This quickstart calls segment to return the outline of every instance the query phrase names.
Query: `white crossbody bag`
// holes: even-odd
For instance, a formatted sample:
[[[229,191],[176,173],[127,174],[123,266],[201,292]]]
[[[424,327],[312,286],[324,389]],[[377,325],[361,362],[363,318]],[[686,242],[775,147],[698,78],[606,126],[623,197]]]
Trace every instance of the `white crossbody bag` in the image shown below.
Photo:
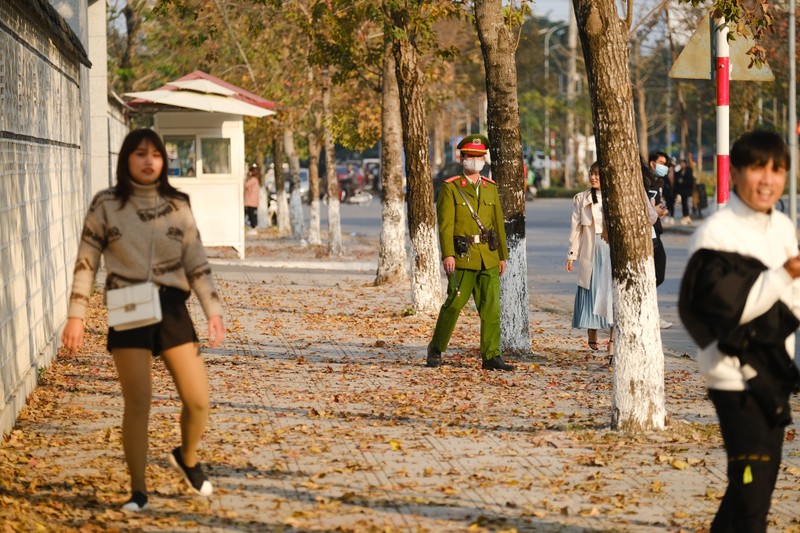
[[[106,291],[105,297],[108,314],[108,325],[118,331],[123,331],[162,322],[162,312],[158,285],[151,281],[152,273],[152,262],[155,244],[155,228],[157,212],[158,196],[156,196],[156,206],[153,221],[153,232],[151,241],[150,258],[148,262],[148,277],[146,282],[135,284],[120,288]]]

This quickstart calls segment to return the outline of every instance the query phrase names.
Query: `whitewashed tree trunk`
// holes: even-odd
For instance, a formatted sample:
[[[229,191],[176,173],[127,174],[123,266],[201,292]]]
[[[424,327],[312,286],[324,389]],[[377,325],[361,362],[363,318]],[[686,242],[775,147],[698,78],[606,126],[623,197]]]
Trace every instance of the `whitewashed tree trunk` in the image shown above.
[[[320,148],[318,143],[318,139],[315,133],[311,132],[307,134],[307,141],[309,153],[309,182],[310,210],[308,240],[311,245],[321,245],[320,227],[319,174],[319,154]],[[321,119],[317,118],[315,127],[321,126]],[[319,113],[315,113],[315,117],[319,117]]]
[[[634,121],[632,88],[628,68],[627,28],[625,22],[619,18],[614,0],[573,0],[587,70],[599,159],[601,185],[604,192],[604,212],[609,234],[613,274],[616,333],[611,422],[613,428],[624,430],[663,429],[666,418],[664,391],[664,358],[660,339],[651,232],[643,186]]]
[[[406,37],[393,41],[393,52],[395,56],[403,131],[403,144],[406,156],[406,172],[408,180],[408,195],[407,199],[409,231],[414,256],[412,260],[412,305],[417,311],[437,312],[442,300],[440,255],[436,227],[436,218],[433,201],[433,188],[430,169],[424,87],[424,77],[418,62],[418,52],[413,41]],[[390,14],[395,25],[408,31],[406,14],[401,10]]]
[[[291,235],[291,225],[289,211],[288,195],[285,189],[277,192],[277,217],[278,237],[285,237]]]
[[[285,237],[289,235],[291,230],[288,209],[288,200],[286,192],[285,174],[283,167],[284,152],[282,135],[276,135],[273,141],[274,181],[275,179],[276,199],[277,205],[276,212],[278,235],[280,237]]]
[[[382,200],[382,224],[375,285],[387,283],[402,282],[408,280],[408,259],[406,251],[406,224],[401,156],[402,150],[402,128],[399,96],[395,71],[395,63],[388,31],[385,38],[386,44],[384,54],[382,104],[382,133],[381,176],[383,193]]]
[[[515,60],[517,33],[504,19],[502,0],[475,0],[474,4],[476,24],[483,54],[486,77],[488,131],[492,164],[492,175],[498,185],[503,210],[509,255],[505,274],[501,278],[501,346],[504,352],[529,353],[531,344],[527,279],[527,265],[525,227],[525,181],[520,134],[519,105],[517,98],[517,74]]]
[[[438,271],[432,272],[428,265],[429,261],[437,265],[441,262],[441,255],[438,243],[437,226],[424,225],[418,227],[411,239],[411,244],[415,254],[411,264],[412,307],[417,310],[430,313],[438,311],[442,304],[443,300],[441,277]]]
[[[291,226],[291,232],[292,238],[299,241],[305,245],[306,243],[304,236],[305,234],[304,219],[301,195],[299,189],[300,188],[293,188],[289,196],[289,214]]]
[[[258,219],[257,228],[268,228],[271,224],[268,214],[269,196],[265,186],[259,186],[259,204],[257,210],[257,217]]]
[[[289,165],[291,181],[291,188],[289,198],[289,217],[291,229],[291,235],[293,239],[302,240],[305,232],[301,198],[300,197],[300,182],[299,171],[300,167],[299,158],[295,149],[294,136],[294,131],[290,128],[284,128],[284,148]]]
[[[614,276],[614,300],[616,319],[615,343],[618,351],[614,359],[612,410],[611,423],[614,428],[624,430],[663,429],[666,422],[664,379],[664,359],[660,334],[654,267],[652,256],[644,259],[639,264],[631,264],[621,278]]]
[[[333,256],[340,256],[344,253],[342,240],[341,229],[340,202],[339,197],[340,189],[335,169],[336,164],[334,150],[334,141],[330,129],[333,118],[330,107],[330,88],[331,82],[329,73],[326,69],[322,75],[322,79],[324,128],[323,139],[326,162],[326,171],[328,206],[328,224],[329,254]]]
[[[312,198],[310,206],[309,228],[308,237],[308,241],[310,245],[320,245],[321,243],[320,225],[321,221],[320,212],[320,207],[321,201],[317,198]]]
[[[503,351],[529,353],[531,344],[529,305],[529,296],[527,282],[528,275],[526,245],[526,237],[513,234],[508,234],[507,241],[509,254],[507,270],[501,278],[500,290],[501,310],[501,347]]]

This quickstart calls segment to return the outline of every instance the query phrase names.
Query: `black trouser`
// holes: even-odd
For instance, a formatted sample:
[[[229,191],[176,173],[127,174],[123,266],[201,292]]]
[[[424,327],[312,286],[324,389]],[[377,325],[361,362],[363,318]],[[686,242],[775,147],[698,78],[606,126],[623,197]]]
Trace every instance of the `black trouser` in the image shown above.
[[[724,391],[709,389],[709,395],[718,414],[725,449],[728,456],[727,476],[728,486],[711,527],[711,533],[728,532],[746,533],[748,532],[767,532],[767,518],[781,460],[781,452],[784,435],[784,427],[771,427],[749,391]]]
[[[684,188],[678,189],[678,194],[681,198],[681,205],[683,217],[689,216],[691,212],[690,209],[690,202],[692,199],[692,187],[688,188]]]
[[[258,219],[257,212],[257,207],[245,207],[245,215],[247,219],[248,225],[252,228],[256,228],[258,223],[257,220]]]
[[[656,287],[660,286],[665,281],[666,259],[666,253],[662,242],[659,236],[653,239],[654,258],[656,281]]]

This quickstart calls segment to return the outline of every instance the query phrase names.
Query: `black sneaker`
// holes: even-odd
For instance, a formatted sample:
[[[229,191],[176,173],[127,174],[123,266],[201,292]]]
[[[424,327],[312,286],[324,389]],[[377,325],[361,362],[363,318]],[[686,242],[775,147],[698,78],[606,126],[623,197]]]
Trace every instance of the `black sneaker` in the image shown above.
[[[148,509],[148,497],[145,493],[138,491],[134,491],[131,496],[129,500],[122,505],[121,510],[128,512],[139,512]]]
[[[507,363],[503,360],[501,356],[496,356],[490,359],[484,359],[482,362],[482,369],[487,370],[496,370],[511,371],[516,370],[514,366]]]
[[[168,460],[175,470],[179,472],[183,477],[190,489],[197,494],[203,496],[210,496],[213,491],[213,487],[210,481],[207,480],[205,475],[199,462],[194,466],[190,468],[185,465],[181,456],[180,447],[176,447],[168,456]]]
[[[429,344],[427,348],[426,366],[433,368],[441,366],[441,352]]]

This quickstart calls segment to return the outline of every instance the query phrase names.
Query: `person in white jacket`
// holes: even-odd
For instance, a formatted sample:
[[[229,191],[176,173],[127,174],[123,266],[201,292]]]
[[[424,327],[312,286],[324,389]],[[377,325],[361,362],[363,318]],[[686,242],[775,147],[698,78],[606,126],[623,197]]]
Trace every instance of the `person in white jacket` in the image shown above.
[[[707,381],[710,397],[717,413],[728,462],[727,466],[728,486],[711,527],[712,532],[764,532],[767,528],[767,518],[780,464],[785,425],[791,423],[789,396],[800,387],[800,374],[794,360],[794,333],[800,323],[800,259],[795,227],[791,220],[773,207],[785,190],[789,152],[782,138],[773,132],[753,131],[744,134],[733,144],[730,155],[731,175],[734,191],[728,204],[705,221],[694,234],[690,246],[690,259],[682,280],[679,302],[681,320],[699,347],[698,364]]]
[[[610,329],[608,345],[608,355],[612,357],[614,338],[612,305],[610,252],[604,227],[602,196],[600,188],[599,165],[596,161],[591,165],[589,174],[591,189],[574,195],[568,253],[565,267],[568,272],[577,271],[578,285],[574,303],[572,327],[588,329],[588,345],[593,351],[598,349],[597,329]]]

